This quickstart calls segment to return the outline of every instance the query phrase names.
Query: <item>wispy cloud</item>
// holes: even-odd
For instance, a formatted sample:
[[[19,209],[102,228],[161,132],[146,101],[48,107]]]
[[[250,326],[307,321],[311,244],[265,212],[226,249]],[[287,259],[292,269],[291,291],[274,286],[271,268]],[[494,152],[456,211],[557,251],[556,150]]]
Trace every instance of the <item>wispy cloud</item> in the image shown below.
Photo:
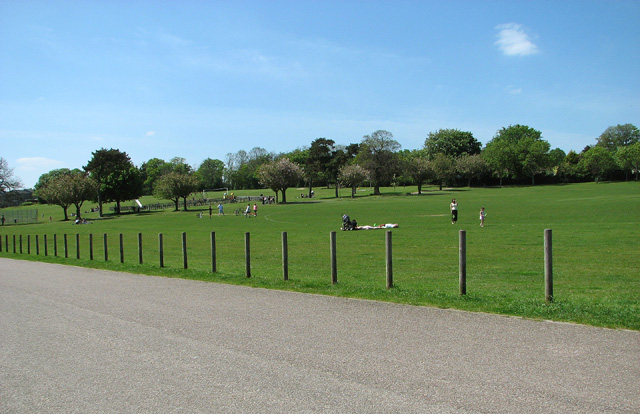
[[[514,23],[508,23],[496,26],[495,29],[499,30],[497,35],[498,39],[495,43],[503,52],[505,54],[511,56],[524,56],[538,53],[538,46],[532,42],[530,35],[525,32],[522,25]]]

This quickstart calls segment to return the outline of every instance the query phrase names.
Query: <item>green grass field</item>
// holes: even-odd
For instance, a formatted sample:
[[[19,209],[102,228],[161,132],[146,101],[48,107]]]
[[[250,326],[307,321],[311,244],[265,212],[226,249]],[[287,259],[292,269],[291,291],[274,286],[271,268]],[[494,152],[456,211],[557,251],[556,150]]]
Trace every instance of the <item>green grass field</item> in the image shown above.
[[[94,224],[78,225],[62,221],[62,208],[55,206],[35,206],[43,216],[38,224],[10,225],[0,229],[3,245],[1,256],[172,277],[178,277],[277,289],[514,315],[528,318],[575,322],[608,327],[640,330],[640,230],[640,183],[628,182],[508,188],[464,188],[439,191],[428,186],[422,195],[415,195],[416,187],[384,188],[382,196],[372,196],[369,188],[363,188],[355,199],[349,198],[350,190],[342,190],[342,199],[333,198],[334,190],[316,189],[315,199],[296,198],[303,190],[293,188],[287,191],[288,205],[259,205],[258,218],[233,215],[233,210],[247,204],[226,204],[224,217],[219,217],[216,211],[211,219],[203,206],[204,219],[197,218],[198,207],[186,212],[164,211],[97,218],[96,212],[86,215]],[[392,230],[394,287],[388,290],[385,281],[385,230],[343,232],[339,230],[344,212],[363,224],[398,223],[400,227]],[[544,231],[548,227],[553,233],[554,303],[544,304]],[[467,230],[467,296],[458,295],[458,230]],[[337,230],[337,256],[338,284],[331,285],[330,234]],[[281,234],[287,231],[289,250],[289,281],[282,278]],[[251,278],[245,278],[244,233],[250,232],[251,258]],[[69,239],[69,258],[53,257],[53,233],[58,237],[58,256],[62,256],[62,236],[66,233]],[[457,225],[450,224],[449,203],[454,196],[458,200],[460,216]],[[216,232],[217,273],[211,273],[210,234]],[[189,269],[184,270],[181,247],[181,232],[187,233]],[[159,268],[158,233],[164,233],[165,268]],[[23,235],[23,254],[12,253],[12,235]],[[143,265],[138,264],[137,233],[143,233]],[[479,228],[478,212],[483,205],[487,209],[486,227]],[[119,262],[119,233],[124,237],[124,265]],[[104,261],[103,236],[108,235],[109,262]],[[76,259],[75,234],[80,234],[81,260]],[[235,192],[239,195],[273,194],[264,190]],[[89,234],[93,234],[94,260],[89,260]],[[47,234],[49,256],[44,257],[42,238]],[[35,235],[40,235],[40,255],[35,254]],[[26,253],[26,235],[31,237],[31,254]],[[5,235],[9,241],[9,253],[6,249]]]

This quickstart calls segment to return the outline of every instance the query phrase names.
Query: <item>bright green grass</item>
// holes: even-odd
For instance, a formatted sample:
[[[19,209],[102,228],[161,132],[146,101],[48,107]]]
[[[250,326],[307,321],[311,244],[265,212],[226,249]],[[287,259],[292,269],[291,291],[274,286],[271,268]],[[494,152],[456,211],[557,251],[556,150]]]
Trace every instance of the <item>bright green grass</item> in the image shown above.
[[[372,196],[368,187],[351,200],[348,190],[342,190],[343,199],[333,199],[334,190],[315,189],[317,198],[310,200],[295,197],[306,190],[290,189],[288,193],[289,205],[259,205],[259,216],[253,219],[233,215],[233,209],[247,207],[242,204],[225,205],[226,217],[218,217],[215,208],[211,221],[206,210],[203,219],[197,218],[198,209],[182,212],[167,211],[96,218],[97,214],[87,214],[94,224],[78,226],[62,221],[62,209],[54,206],[37,206],[46,219],[39,224],[10,226],[1,229],[3,248],[2,257],[38,260],[139,273],[189,278],[262,287],[504,314],[640,330],[639,224],[640,220],[640,183],[629,182],[509,188],[468,188],[438,191],[431,186],[420,196],[407,194],[416,191],[415,187],[385,188],[381,197]],[[361,224],[399,223],[400,228],[393,230],[393,255],[394,289],[385,288],[385,230],[339,232],[342,213],[347,213]],[[544,262],[543,235],[546,228],[553,230],[554,304],[544,303]],[[460,229],[467,230],[467,296],[458,296],[458,238]],[[337,231],[338,261],[338,285],[330,285],[330,231]],[[282,280],[281,234],[284,230],[288,233],[289,255],[289,281]],[[62,234],[67,232],[69,239],[69,259],[53,258],[53,233],[58,237],[58,256],[62,255]],[[245,278],[244,233],[250,232],[252,278]],[[209,242],[211,230],[216,232],[217,273],[211,273]],[[48,234],[48,257],[35,255],[34,238]],[[448,205],[454,196],[460,204],[458,225],[451,225]],[[189,269],[184,271],[181,247],[181,232],[187,232]],[[165,269],[158,267],[158,233],[164,233]],[[144,265],[137,264],[137,233],[143,233]],[[12,253],[12,237],[23,234],[23,255]],[[125,248],[124,264],[120,264],[118,234],[123,232]],[[488,213],[485,229],[479,227],[478,212],[483,205]],[[81,234],[81,260],[75,258],[75,233]],[[109,262],[104,262],[103,233],[108,233]],[[94,237],[94,261],[89,260],[88,233]],[[239,195],[273,194],[265,190],[235,192]],[[26,235],[31,235],[31,255],[26,254]],[[5,252],[5,235],[9,236],[9,253]]]

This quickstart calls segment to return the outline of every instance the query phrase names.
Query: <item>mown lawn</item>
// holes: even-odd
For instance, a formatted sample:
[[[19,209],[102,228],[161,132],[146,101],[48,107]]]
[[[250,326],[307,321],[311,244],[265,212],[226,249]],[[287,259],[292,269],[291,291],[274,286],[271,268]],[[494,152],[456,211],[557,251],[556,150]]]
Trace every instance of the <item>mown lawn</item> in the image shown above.
[[[38,206],[40,218],[39,224],[11,225],[0,229],[3,245],[1,256],[174,277],[180,277],[287,290],[451,308],[582,323],[608,327],[640,330],[640,261],[639,257],[640,183],[628,182],[527,187],[438,189],[430,186],[419,196],[415,187],[384,188],[382,196],[372,196],[370,188],[362,188],[355,199],[349,198],[349,190],[341,190],[342,198],[337,200],[332,189],[315,189],[316,199],[295,198],[306,190],[290,189],[287,193],[289,203],[285,205],[259,205],[258,217],[234,216],[233,209],[247,207],[239,203],[225,205],[226,217],[208,216],[208,207],[194,208],[187,212],[164,211],[97,218],[95,212],[86,215],[94,224],[78,225],[62,221],[62,208],[54,206]],[[388,290],[385,283],[385,230],[343,232],[339,230],[344,212],[362,224],[398,223],[400,227],[392,230],[394,287]],[[544,229],[553,231],[554,303],[544,304]],[[459,230],[465,230],[467,239],[467,296],[458,295],[458,248]],[[338,284],[331,285],[329,240],[331,231],[337,231]],[[289,249],[289,281],[284,281],[282,275],[281,232],[287,232]],[[251,260],[251,278],[245,278],[245,235],[250,234]],[[452,226],[449,215],[449,203],[454,196],[459,201],[459,222]],[[211,273],[210,235],[213,230],[216,238],[217,273]],[[49,256],[35,254],[35,234],[41,241],[47,235]],[[164,234],[165,268],[159,268],[158,233]],[[187,233],[188,269],[183,269],[181,233]],[[23,236],[23,254],[12,254],[13,235]],[[143,234],[143,265],[138,264],[137,233]],[[66,232],[69,242],[69,259],[62,258],[62,237]],[[479,227],[478,213],[482,205],[487,209],[487,220],[484,228]],[[124,239],[124,265],[119,262],[119,233]],[[80,234],[81,260],[76,259],[75,234]],[[103,236],[107,233],[109,261],[104,261]],[[239,195],[273,194],[265,190],[235,192]],[[94,260],[89,260],[89,234],[93,235]],[[53,233],[58,239],[58,257],[53,257]],[[31,255],[26,254],[26,235],[31,237]],[[152,202],[151,198],[142,198],[143,204]],[[197,218],[200,208],[205,218]]]

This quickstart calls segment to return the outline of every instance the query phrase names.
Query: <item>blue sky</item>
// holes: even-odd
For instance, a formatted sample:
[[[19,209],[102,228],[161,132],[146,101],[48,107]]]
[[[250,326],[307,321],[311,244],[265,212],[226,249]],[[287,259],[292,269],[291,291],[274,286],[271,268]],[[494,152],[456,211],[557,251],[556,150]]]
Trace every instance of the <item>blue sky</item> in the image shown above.
[[[553,148],[581,151],[611,125],[630,123],[640,127],[640,1],[399,1],[66,1],[0,0],[0,153],[26,187],[33,187],[40,175],[56,168],[81,168],[99,148],[117,148],[128,153],[137,166],[154,157],[169,160],[178,155],[196,168],[205,158],[226,159],[226,154],[258,147],[277,153],[307,146],[315,139],[323,136],[344,145],[360,142],[363,136],[380,129],[389,130],[404,149],[421,149],[428,134],[444,127],[470,131],[484,146],[500,128],[520,123],[539,130]]]

